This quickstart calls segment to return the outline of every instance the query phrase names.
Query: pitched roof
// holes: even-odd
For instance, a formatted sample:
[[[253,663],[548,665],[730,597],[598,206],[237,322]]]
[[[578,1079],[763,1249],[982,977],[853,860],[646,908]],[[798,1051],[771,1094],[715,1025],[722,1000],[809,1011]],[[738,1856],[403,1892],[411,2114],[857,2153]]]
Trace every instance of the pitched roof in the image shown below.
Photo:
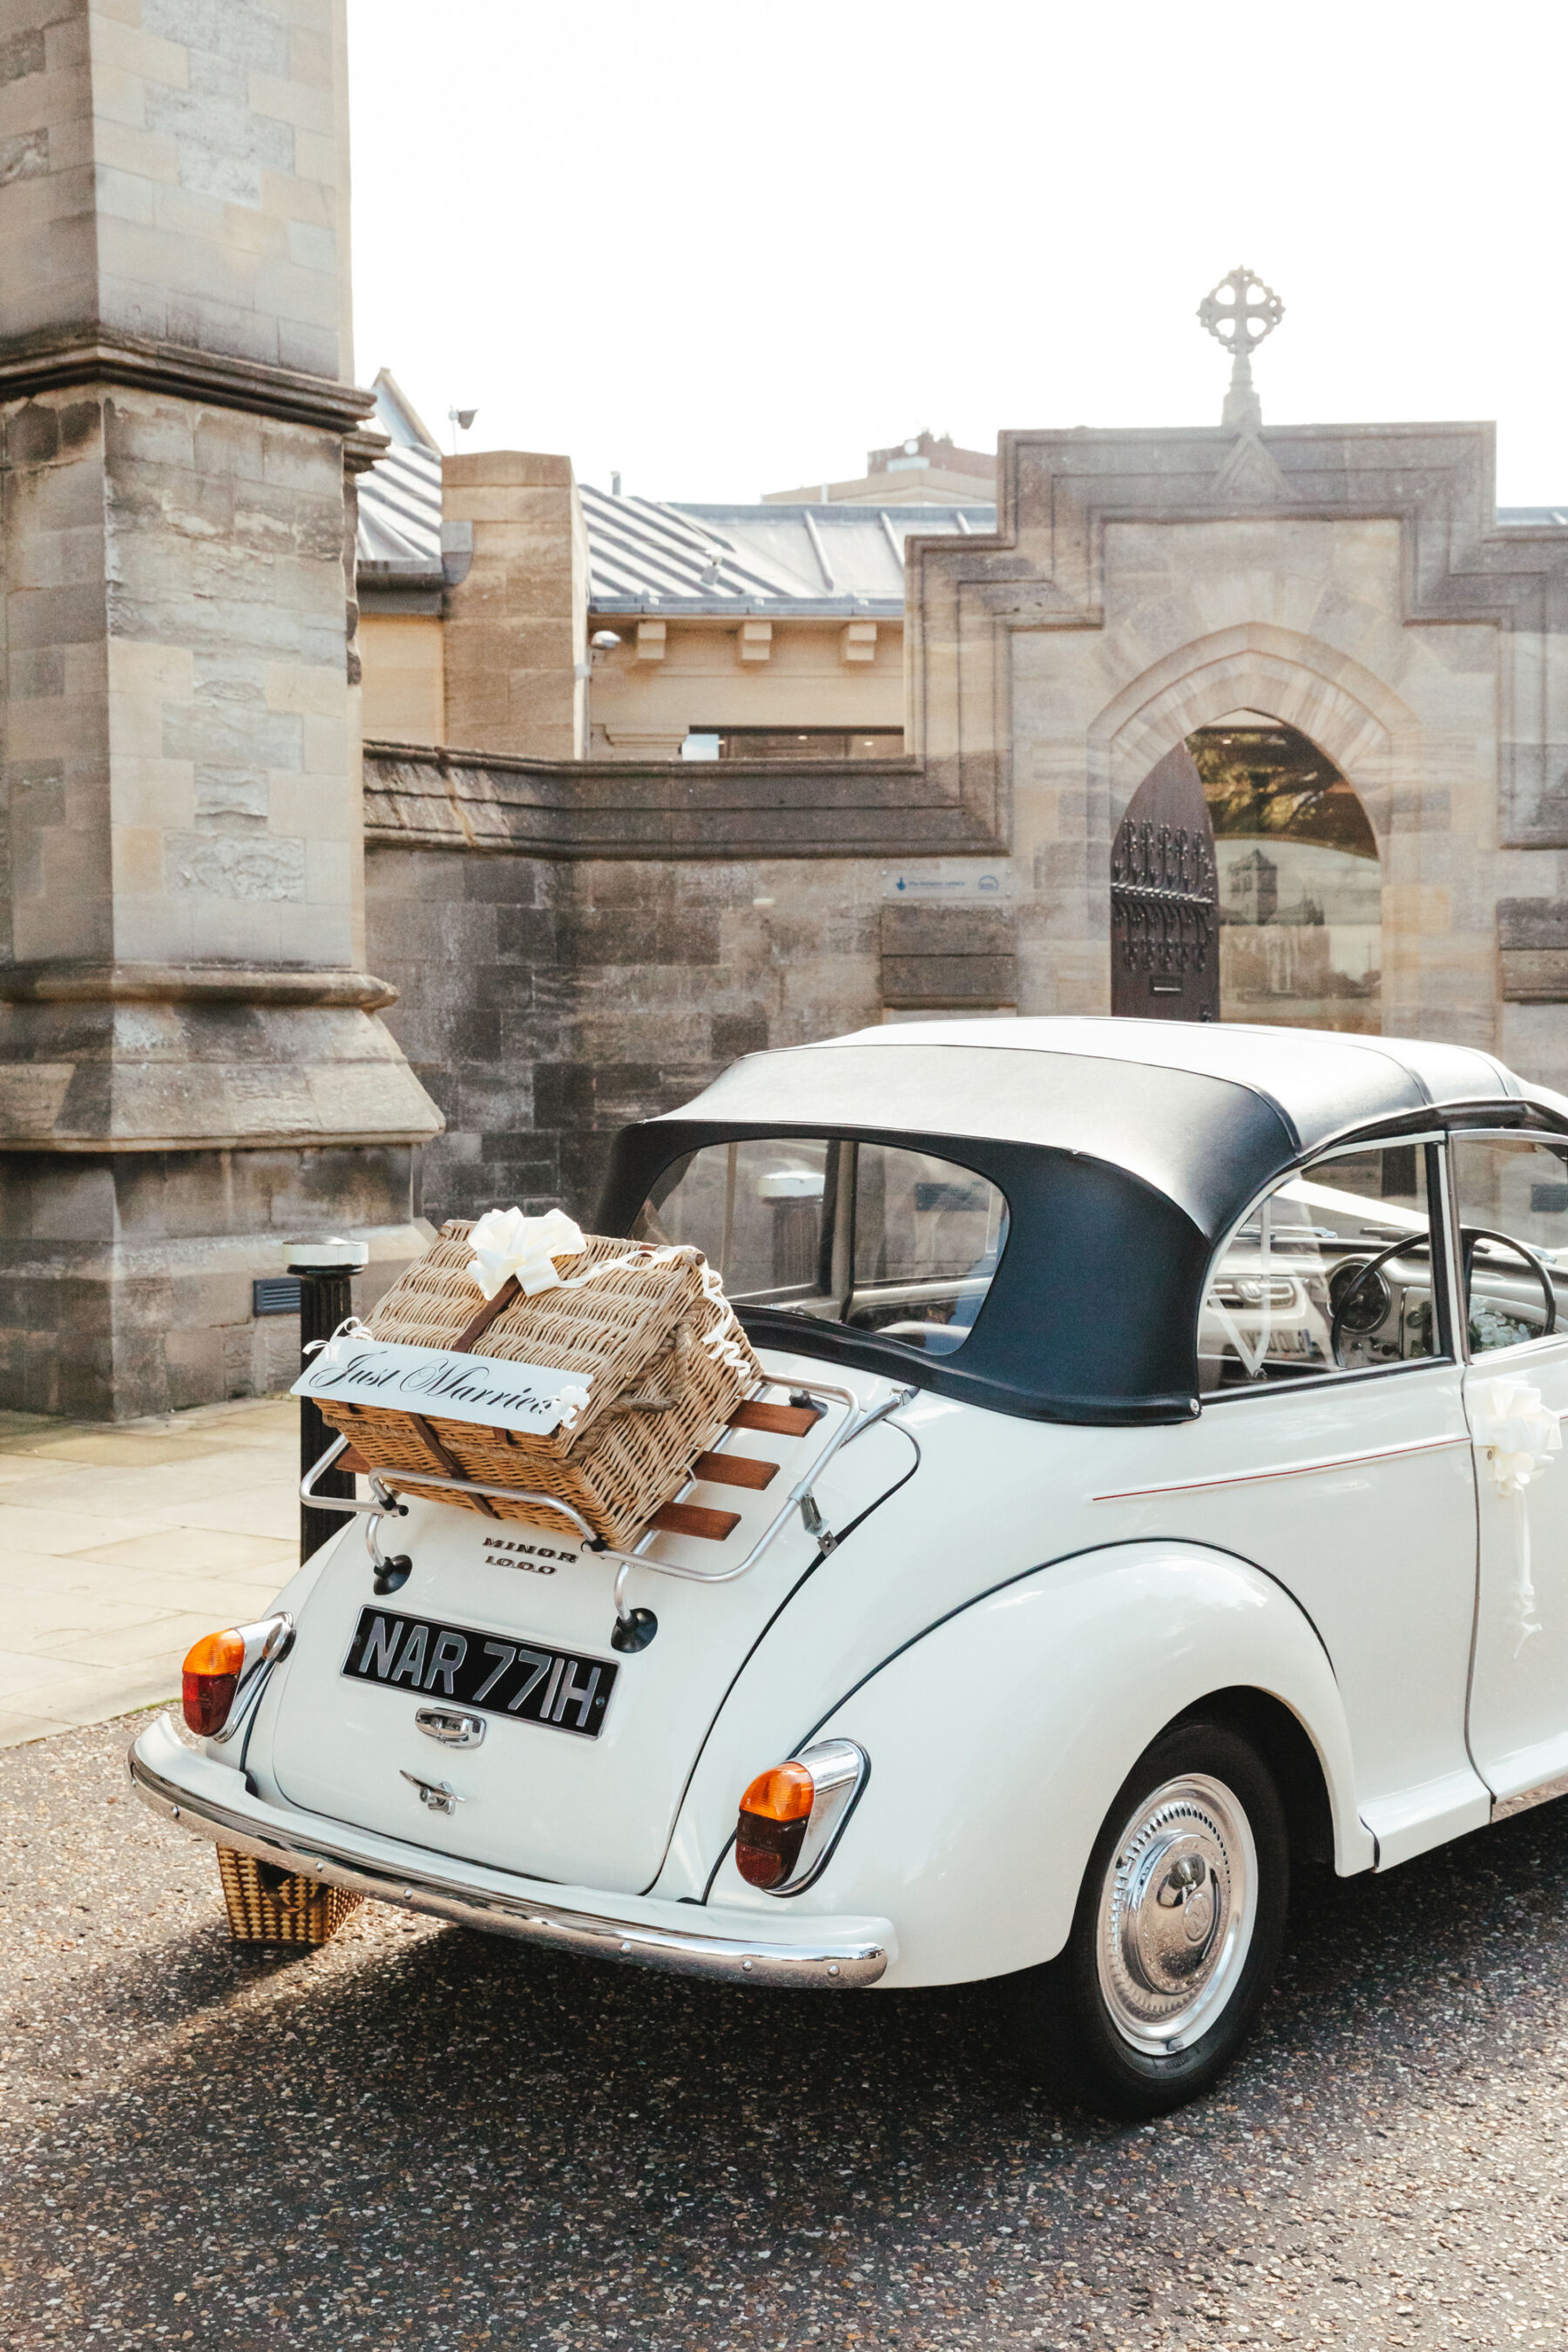
[[[734,615],[777,614],[896,617],[902,613],[905,537],[987,531],[994,528],[994,509],[985,506],[711,505],[614,497],[584,483],[579,490],[590,544],[592,608],[603,612]],[[376,377],[376,421],[394,445],[360,480],[356,561],[366,582],[441,587],[442,462],[440,449],[387,371]]]
[[[392,446],[359,482],[356,566],[369,580],[441,587],[442,462],[439,447],[390,372],[383,368],[375,378],[375,425],[391,437]]]
[[[592,559],[591,603],[596,612],[733,615],[748,613],[896,617],[904,604],[904,543],[908,535],[983,534],[994,528],[994,509],[980,506],[869,508],[837,503],[719,505],[611,497],[585,484],[580,488]]]

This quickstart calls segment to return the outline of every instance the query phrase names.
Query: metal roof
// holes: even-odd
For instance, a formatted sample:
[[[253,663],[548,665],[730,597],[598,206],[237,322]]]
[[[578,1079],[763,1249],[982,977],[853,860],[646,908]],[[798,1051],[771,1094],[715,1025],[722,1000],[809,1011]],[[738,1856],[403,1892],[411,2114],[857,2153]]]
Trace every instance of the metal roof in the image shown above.
[[[441,535],[442,509],[442,464],[439,447],[388,370],[381,370],[374,383],[376,426],[390,436],[392,446],[359,480],[355,567],[371,583],[439,588],[443,585]]]
[[[358,565],[392,566],[400,572],[441,582],[442,464],[438,454],[394,446],[360,481],[356,558]]]
[[[904,541],[909,535],[982,534],[994,529],[994,508],[978,505],[864,507],[836,503],[719,505],[611,497],[585,484],[580,493],[591,547],[593,609],[601,612],[730,615],[789,612],[798,614],[899,616],[904,604]]]
[[[902,614],[904,541],[908,534],[971,534],[993,530],[995,509],[984,506],[711,505],[616,497],[582,484],[580,493],[590,548],[592,607],[600,612],[731,615],[781,614],[896,617]],[[394,445],[360,480],[356,561],[367,584],[442,587],[442,462],[440,450],[386,371],[377,376],[375,421]]]

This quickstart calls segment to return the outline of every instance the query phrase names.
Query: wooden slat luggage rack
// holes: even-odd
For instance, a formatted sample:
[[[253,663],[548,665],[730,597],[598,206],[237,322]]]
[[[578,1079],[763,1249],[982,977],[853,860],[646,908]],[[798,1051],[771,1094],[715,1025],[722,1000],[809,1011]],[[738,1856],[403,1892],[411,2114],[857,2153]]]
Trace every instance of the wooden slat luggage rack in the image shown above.
[[[730,1582],[746,1574],[769,1550],[798,1507],[804,1526],[824,1553],[834,1549],[837,1538],[825,1524],[812,1490],[824,1471],[844,1447],[916,1395],[915,1388],[897,1385],[870,1403],[848,1388],[816,1381],[764,1380],[733,1412],[717,1446],[699,1456],[680,1494],[656,1511],[630,1551],[616,1550],[598,1537],[574,1507],[554,1496],[419,1471],[406,1475],[410,1485],[536,1505],[543,1513],[570,1521],[581,1532],[586,1549],[618,1565],[614,1597],[617,1632],[632,1625],[635,1614],[626,1606],[626,1586],[634,1568],[702,1583]],[[661,1533],[725,1542],[740,1523],[740,1513],[691,1504],[685,1498],[698,1482],[758,1491],[771,1485],[781,1465],[729,1451],[728,1433],[751,1430],[797,1440],[808,1435],[834,1403],[845,1407],[845,1420],[805,1473],[782,1498],[777,1510],[742,1559],[710,1569],[649,1556],[647,1549]],[[392,1565],[379,1549],[378,1529],[384,1517],[406,1516],[408,1507],[393,1493],[400,1475],[391,1470],[370,1471],[352,1457],[350,1438],[342,1435],[323,1454],[300,1483],[301,1499],[321,1507],[367,1516],[367,1543],[378,1573]],[[370,1479],[373,1500],[331,1496],[315,1492],[317,1480],[331,1467],[358,1469]],[[786,1402],[769,1402],[764,1391],[784,1391]]]

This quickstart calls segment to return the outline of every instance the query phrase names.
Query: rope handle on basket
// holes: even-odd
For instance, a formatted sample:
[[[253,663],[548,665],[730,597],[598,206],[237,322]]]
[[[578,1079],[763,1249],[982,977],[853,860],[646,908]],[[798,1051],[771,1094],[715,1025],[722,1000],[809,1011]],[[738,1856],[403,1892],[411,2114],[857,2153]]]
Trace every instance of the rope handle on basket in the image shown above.
[[[684,1382],[687,1377],[692,1342],[689,1326],[683,1321],[675,1325],[667,1336],[662,1353],[674,1352],[676,1359],[675,1372],[678,1382]],[[621,1395],[607,1411],[612,1413],[626,1410],[662,1412],[678,1411],[678,1399],[653,1395]]]

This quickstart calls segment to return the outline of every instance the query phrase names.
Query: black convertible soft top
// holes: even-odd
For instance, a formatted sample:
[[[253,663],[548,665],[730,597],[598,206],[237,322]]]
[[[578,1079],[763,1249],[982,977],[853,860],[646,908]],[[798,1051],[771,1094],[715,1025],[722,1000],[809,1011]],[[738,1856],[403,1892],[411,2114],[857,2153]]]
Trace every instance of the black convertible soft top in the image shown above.
[[[854,1363],[1010,1413],[1082,1423],[1172,1421],[1196,1412],[1196,1329],[1201,1290],[1212,1253],[1264,1185],[1328,1143],[1374,1129],[1406,1132],[1429,1123],[1434,1110],[1473,1112],[1568,1133],[1568,1099],[1523,1082],[1489,1055],[1468,1047],[1290,1029],[1066,1017],[905,1024],[743,1058],[682,1109],[626,1129],[617,1139],[600,1213],[600,1231],[626,1233],[661,1171],[700,1145],[755,1136],[826,1136],[914,1145],[986,1175],[1007,1197],[1011,1227],[1004,1258],[965,1345],[954,1357],[929,1358],[895,1342],[767,1309],[743,1311],[755,1341]]]

